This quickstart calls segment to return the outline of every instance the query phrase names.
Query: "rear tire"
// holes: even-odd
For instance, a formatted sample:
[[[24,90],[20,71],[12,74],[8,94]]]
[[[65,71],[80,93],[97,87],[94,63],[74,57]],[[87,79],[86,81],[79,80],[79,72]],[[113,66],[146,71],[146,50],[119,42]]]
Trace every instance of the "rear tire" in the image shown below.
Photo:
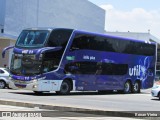
[[[60,90],[61,91],[56,91],[57,94],[62,95],[68,95],[70,93],[71,89],[71,84],[68,80],[64,80],[61,85]]]
[[[131,93],[131,83],[128,81],[126,81],[124,85],[124,88],[123,93],[128,94],[126,93]]]
[[[133,93],[140,93],[140,82],[136,81],[134,85],[133,86],[133,91],[132,89]]]
[[[6,86],[6,82],[2,80],[0,80],[0,89],[4,89]]]

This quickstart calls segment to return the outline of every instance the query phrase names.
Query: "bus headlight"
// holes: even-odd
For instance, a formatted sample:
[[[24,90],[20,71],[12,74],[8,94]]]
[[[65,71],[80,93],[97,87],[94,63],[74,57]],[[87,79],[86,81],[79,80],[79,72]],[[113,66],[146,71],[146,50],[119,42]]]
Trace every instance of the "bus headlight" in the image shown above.
[[[33,85],[33,88],[37,88],[37,85]]]
[[[37,79],[36,79],[29,81],[17,80],[11,79],[14,83],[21,84],[30,84],[35,83],[33,84],[37,83]]]
[[[33,82],[34,83],[35,83],[39,80],[35,79],[31,81]]]

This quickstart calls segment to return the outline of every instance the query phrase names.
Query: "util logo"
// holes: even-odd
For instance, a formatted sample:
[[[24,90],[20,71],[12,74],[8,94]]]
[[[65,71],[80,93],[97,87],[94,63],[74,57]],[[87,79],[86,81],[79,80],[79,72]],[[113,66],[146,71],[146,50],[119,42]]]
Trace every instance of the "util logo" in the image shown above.
[[[140,76],[141,66],[142,65],[137,65],[132,68],[129,68],[129,76]]]

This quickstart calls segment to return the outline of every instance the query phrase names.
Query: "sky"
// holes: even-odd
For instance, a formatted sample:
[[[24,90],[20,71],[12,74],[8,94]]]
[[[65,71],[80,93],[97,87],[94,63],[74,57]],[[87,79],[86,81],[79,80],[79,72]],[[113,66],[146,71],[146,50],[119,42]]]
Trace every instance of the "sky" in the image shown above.
[[[160,39],[160,0],[87,0],[89,1],[104,9],[106,12],[105,25],[105,29],[106,31],[117,32],[115,31],[122,32],[129,32],[127,31],[134,32],[140,32],[144,33],[149,32],[154,36]]]

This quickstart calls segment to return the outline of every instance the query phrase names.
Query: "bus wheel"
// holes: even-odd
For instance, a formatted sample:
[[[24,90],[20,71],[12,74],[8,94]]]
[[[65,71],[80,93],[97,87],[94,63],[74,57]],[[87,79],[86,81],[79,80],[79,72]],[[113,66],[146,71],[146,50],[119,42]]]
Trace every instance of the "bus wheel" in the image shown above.
[[[140,82],[136,81],[133,87],[133,93],[140,93]]]
[[[56,91],[56,93],[62,95],[66,95],[70,93],[71,89],[71,84],[68,80],[64,80],[61,85],[60,90],[61,91]]]
[[[126,93],[130,93],[131,91],[131,83],[128,81],[127,80],[125,84],[124,85],[124,89],[123,91],[126,95]]]
[[[157,97],[159,98],[160,101],[160,92],[159,92]]]

